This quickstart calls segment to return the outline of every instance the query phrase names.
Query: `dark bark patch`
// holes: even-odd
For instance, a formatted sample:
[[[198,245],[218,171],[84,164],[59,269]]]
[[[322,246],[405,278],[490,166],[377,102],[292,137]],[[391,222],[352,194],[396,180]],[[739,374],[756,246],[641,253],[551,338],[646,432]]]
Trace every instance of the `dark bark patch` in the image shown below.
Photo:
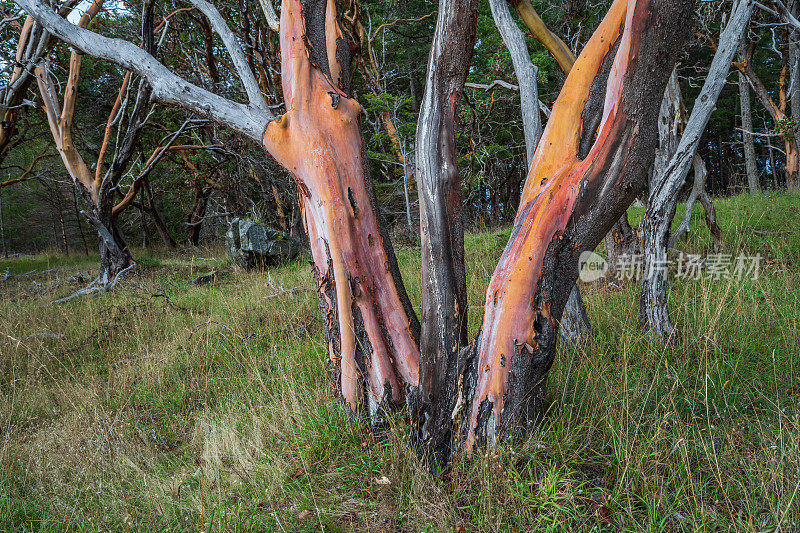
[[[354,218],[357,219],[359,218],[360,212],[352,189],[349,186],[347,192],[349,202],[351,206]]]
[[[592,147],[603,115],[607,83],[621,40],[621,32],[620,36],[604,58],[600,69],[592,82],[589,93],[581,118],[581,136],[578,153],[579,160],[585,159]]]

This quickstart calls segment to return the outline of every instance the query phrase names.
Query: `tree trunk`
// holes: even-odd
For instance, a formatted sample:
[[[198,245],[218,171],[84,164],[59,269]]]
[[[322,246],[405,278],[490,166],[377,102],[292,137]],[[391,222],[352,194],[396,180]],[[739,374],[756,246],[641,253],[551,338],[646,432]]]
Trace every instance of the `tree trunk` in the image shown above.
[[[798,174],[800,171],[800,157],[798,153],[798,145],[794,133],[785,133],[783,136],[784,148],[786,155],[785,174],[786,186],[788,190],[792,191],[800,189],[800,182]]]
[[[800,41],[800,33],[795,29],[790,33],[789,46],[789,93],[791,116],[796,120],[800,120]],[[800,2],[797,0],[789,0],[787,6],[790,14],[797,18],[800,16]],[[796,133],[798,128],[795,128]]]
[[[471,60],[475,40],[478,0],[440,0],[437,22],[429,59],[426,84],[419,115],[416,146],[416,174],[419,186],[423,292],[419,390],[411,397],[412,443],[436,465],[444,464],[448,458],[451,442],[452,413],[458,394],[459,353],[467,341],[467,300],[460,184],[455,139],[459,100]]]
[[[57,206],[58,211],[58,215],[60,228],[61,238],[64,250],[64,254],[68,256],[69,254],[69,247],[67,235],[66,231],[66,227],[64,219],[63,212],[60,205]]]
[[[680,189],[685,181],[703,133],[725,82],[735,52],[750,18],[753,8],[753,0],[735,0],[729,20],[722,34],[703,87],[679,140],[676,144],[679,117],[681,113],[680,89],[674,74],[662,105],[659,129],[662,141],[658,156],[648,205],[642,225],[644,264],[638,316],[639,326],[658,337],[672,339],[675,333],[667,305],[668,264],[667,259],[671,224],[675,214]]]
[[[687,0],[617,0],[579,57],[562,90],[535,154],[511,237],[488,288],[482,330],[471,349],[460,387],[463,392],[461,436],[466,450],[523,435],[526,429],[540,421],[544,411],[544,394],[548,372],[554,360],[559,323],[578,274],[578,261],[582,252],[594,249],[636,196],[651,165],[657,137],[656,121],[661,96],[688,28],[694,2]]]
[[[743,147],[748,186],[750,193],[757,193],[760,189],[759,178],[759,174],[756,162],[753,132],[752,107],[751,103],[750,86],[744,74],[740,72],[738,74],[738,82],[742,120],[742,133]]]
[[[696,152],[693,159],[694,180],[692,189],[686,202],[683,219],[680,225],[670,239],[669,244],[670,249],[674,248],[679,240],[685,235],[689,233],[689,228],[694,202],[699,201],[703,207],[705,215],[705,220],[714,241],[714,246],[715,250],[721,249],[723,245],[721,233],[721,230],[717,223],[714,205],[705,188],[708,172],[704,161]]]
[[[205,187],[201,182],[197,187],[195,201],[192,209],[189,215],[187,224],[190,230],[190,243],[194,246],[198,246],[200,241],[202,226],[206,211],[209,198],[213,189],[212,187]]]
[[[533,64],[523,35],[512,17],[506,0],[490,0],[490,6],[495,23],[511,56],[519,86],[526,148],[526,169],[530,170],[534,153],[542,134],[542,124],[540,115],[537,78],[539,69]],[[581,346],[589,343],[592,336],[592,330],[579,289],[576,285],[569,298],[562,322],[561,335],[570,346]],[[574,58],[561,40],[554,36],[542,23],[538,28],[551,40],[541,39],[552,44],[551,53],[560,58],[564,68],[568,71],[574,63]],[[528,14],[530,19],[541,21],[525,0],[517,3],[517,8]],[[516,197],[514,206],[519,205]]]
[[[8,259],[8,249],[6,244],[5,233],[4,221],[3,216],[3,208],[2,189],[0,189],[0,241],[2,244],[2,254],[4,258]]]
[[[532,63],[529,52],[522,33],[510,13],[506,0],[490,0],[489,2],[493,17],[504,43],[510,54],[519,85],[521,106],[526,147],[526,169],[530,168],[533,158],[534,152],[542,133],[542,124],[540,115],[537,78],[539,69]]]
[[[113,215],[113,196],[102,191],[98,200],[98,204],[88,216],[90,222],[98,230],[98,236],[100,260],[100,270],[97,282],[100,286],[107,286],[114,281],[117,275],[132,264],[132,258],[126,242],[117,222],[117,217]]]
[[[165,246],[170,249],[176,249],[176,243],[170,234],[162,217],[159,209],[155,202],[154,196],[150,185],[149,180],[144,185],[144,191],[148,204],[148,211],[153,220],[157,230]]]
[[[771,131],[765,125],[764,134],[766,136],[767,142],[768,156],[772,178],[772,189],[777,189],[779,186],[779,176],[777,170],[776,161],[773,148],[771,141]]]
[[[329,359],[339,400],[348,410],[368,413],[375,419],[383,409],[404,402],[407,390],[418,386],[419,352],[418,343],[419,325],[405,291],[391,244],[379,220],[360,130],[361,107],[349,94],[349,48],[336,21],[336,9],[334,0],[285,0],[280,14],[282,79],[287,112],[282,118],[268,123],[263,139],[264,145],[295,178],[305,226],[308,234],[327,341]]]

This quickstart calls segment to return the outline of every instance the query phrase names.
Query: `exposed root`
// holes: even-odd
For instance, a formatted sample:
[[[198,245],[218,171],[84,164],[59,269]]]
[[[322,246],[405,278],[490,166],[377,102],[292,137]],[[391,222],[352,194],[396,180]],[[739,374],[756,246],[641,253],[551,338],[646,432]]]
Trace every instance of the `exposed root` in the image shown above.
[[[107,291],[113,289],[122,278],[125,273],[132,269],[136,264],[132,262],[129,266],[119,271],[112,280],[105,284],[101,284],[101,276],[99,276],[87,286],[64,298],[52,301],[49,305],[64,303],[78,297]]]

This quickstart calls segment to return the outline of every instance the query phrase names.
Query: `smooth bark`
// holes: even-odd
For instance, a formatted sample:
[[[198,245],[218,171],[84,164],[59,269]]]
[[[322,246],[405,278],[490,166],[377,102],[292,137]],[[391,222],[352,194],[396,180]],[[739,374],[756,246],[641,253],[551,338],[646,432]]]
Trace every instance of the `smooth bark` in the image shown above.
[[[578,260],[582,252],[594,249],[622,214],[642,186],[651,163],[657,138],[656,118],[666,82],[686,32],[694,3],[689,0],[617,0],[579,57],[557,101],[534,158],[510,240],[488,287],[482,330],[472,347],[461,385],[463,391],[461,436],[468,453],[476,446],[517,437],[541,420],[544,410],[544,393],[548,371],[554,360],[559,324],[578,273]]]
[[[490,0],[489,3],[495,23],[511,56],[519,86],[526,150],[526,169],[530,170],[533,160],[533,156],[542,134],[542,125],[539,108],[538,85],[538,69],[532,62],[523,34],[512,17],[506,0]],[[561,333],[565,342],[574,347],[585,345],[591,340],[592,330],[579,289],[576,285],[572,291],[563,317]],[[567,73],[574,63],[574,56],[565,54],[566,45],[546,28],[536,14],[538,22],[534,27],[539,29],[540,34],[548,36],[546,40],[551,46],[551,51],[557,59],[561,58]],[[524,2],[519,2],[517,8],[527,12]]]
[[[533,7],[529,0],[507,0],[509,4],[515,8],[528,28],[532,36],[541,43],[556,60],[564,73],[568,74],[576,60],[575,55],[563,41],[559,37],[549,30]]]

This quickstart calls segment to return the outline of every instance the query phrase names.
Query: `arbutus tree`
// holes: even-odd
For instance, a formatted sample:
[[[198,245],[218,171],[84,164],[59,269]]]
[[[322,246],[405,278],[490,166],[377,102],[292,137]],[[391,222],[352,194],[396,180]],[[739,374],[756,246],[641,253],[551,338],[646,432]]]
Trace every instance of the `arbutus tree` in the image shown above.
[[[83,54],[73,50],[70,55],[67,79],[62,98],[51,76],[48,61],[39,62],[34,71],[44,109],[57,151],[77,191],[88,207],[83,213],[97,231],[100,257],[100,270],[97,278],[91,285],[62,300],[108,288],[116,283],[122,273],[132,266],[132,258],[118,221],[120,214],[130,205],[147,180],[152,169],[168,151],[196,149],[203,147],[174,144],[187,127],[188,122],[166,138],[164,144],[158,147],[144,163],[121,200],[117,201],[117,190],[135,155],[151,107],[150,100],[151,88],[144,80],[140,81],[125,127],[120,130],[115,146],[112,142],[113,128],[126,111],[123,104],[131,79],[130,71],[126,72],[108,118],[94,171],[79,150],[73,138],[73,122],[80,93],[79,88],[83,58]],[[154,1],[150,0],[143,3],[142,34],[144,49],[155,54],[156,47],[153,20]],[[103,0],[94,0],[80,17],[76,27],[85,28],[103,7]],[[105,163],[110,147],[113,155],[107,167]]]
[[[6,84],[0,87],[0,161],[4,160],[11,149],[22,140],[17,129],[18,119],[25,104],[25,97],[34,79],[34,69],[50,51],[55,41],[42,25],[32,17],[28,16],[21,25],[15,20],[9,17],[9,23],[20,31],[14,61],[13,69]],[[58,9],[58,14],[65,17],[78,4],[78,0],[70,0],[62,3]]]
[[[593,250],[643,187],[657,140],[656,116],[679,46],[686,34],[694,1],[617,0],[582,52],[567,79],[534,156],[511,237],[488,287],[482,329],[473,346],[461,384],[463,411],[461,433],[465,449],[523,435],[526,429],[542,419],[547,374],[554,360],[559,321],[578,273],[578,262],[581,252]]]
[[[284,0],[280,21],[281,75],[286,114],[273,116],[235,38],[214,7],[204,0],[190,0],[205,15],[226,49],[247,95],[248,104],[231,101],[180,79],[145,51],[129,42],[102,37],[65,21],[39,0],[15,0],[59,38],[86,53],[118,63],[146,77],[156,100],[214,119],[260,144],[294,176],[311,246],[313,265],[337,396],[345,408],[378,416],[383,409],[410,399],[414,435],[437,455],[456,442],[469,452],[477,445],[515,437],[541,418],[546,375],[554,359],[558,326],[578,272],[578,258],[584,250],[593,250],[641,189],[654,154],[658,108],[693,11],[694,0],[617,0],[572,69],[535,153],[512,235],[488,290],[482,332],[470,347],[458,349],[465,339],[460,289],[459,228],[446,226],[458,216],[457,173],[450,165],[455,109],[471,49],[474,2],[442,2],[435,46],[429,70],[444,66],[445,71],[428,73],[432,123],[417,150],[440,150],[438,157],[420,156],[431,174],[420,182],[420,195],[426,195],[422,228],[428,264],[423,280],[427,309],[420,356],[419,325],[404,289],[392,248],[379,220],[367,170],[360,127],[361,107],[349,94],[349,47],[338,25],[334,0]],[[449,324],[453,330],[441,331],[441,323]]]
[[[151,84],[153,99],[217,120],[261,145],[294,176],[310,244],[331,364],[339,400],[348,409],[377,415],[382,407],[404,402],[407,389],[418,385],[419,324],[404,289],[390,241],[379,222],[365,160],[360,129],[360,105],[349,96],[349,50],[338,25],[334,0],[285,0],[281,13],[280,28],[281,54],[281,79],[287,112],[280,119],[272,114],[260,91],[260,87],[233,33],[214,6],[203,0],[192,0],[192,4],[206,16],[212,29],[219,35],[246,92],[248,104],[231,101],[190,83],[171,72],[153,56],[128,41],[107,38],[78,27],[57,17],[48,6],[37,0],[22,0],[18,3],[59,38],[88,54],[116,63],[143,76]]]
[[[489,3],[495,23],[510,54],[519,85],[526,150],[526,167],[529,171],[533,161],[533,156],[542,134],[542,125],[539,112],[538,83],[537,85],[538,68],[533,65],[522,33],[513,19],[505,0],[490,0]],[[511,0],[528,27],[531,35],[539,41],[557,61],[566,75],[575,63],[575,56],[562,40],[548,29],[528,0]],[[584,346],[591,341],[592,330],[582,297],[577,285],[572,290],[561,321],[561,336],[568,345],[576,347]]]
[[[758,3],[760,7],[777,16],[783,26],[781,30],[782,41],[780,46],[781,68],[778,74],[777,87],[777,101],[773,98],[761,79],[756,73],[752,64],[757,40],[751,40],[733,66],[742,74],[752,87],[759,101],[768,112],[774,123],[774,129],[783,141],[785,156],[785,176],[787,189],[794,190],[800,188],[800,148],[798,148],[796,116],[792,118],[790,105],[796,88],[792,86],[792,79],[790,69],[790,29],[800,29],[800,23],[780,0],[775,0],[771,3],[775,9],[774,11]],[[710,39],[712,48],[716,48],[716,44]]]

